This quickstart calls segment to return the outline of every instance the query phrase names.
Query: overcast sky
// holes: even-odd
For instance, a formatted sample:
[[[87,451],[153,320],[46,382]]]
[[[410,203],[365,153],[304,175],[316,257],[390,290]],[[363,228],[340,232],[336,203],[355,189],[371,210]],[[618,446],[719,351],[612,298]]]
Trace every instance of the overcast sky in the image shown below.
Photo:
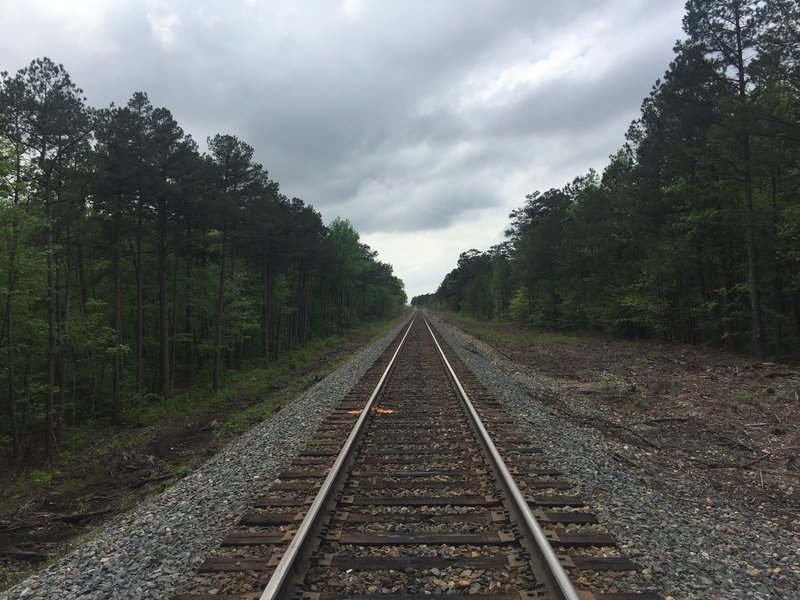
[[[487,248],[502,240],[509,212],[523,204],[527,193],[561,186],[592,167],[601,170],[624,141],[624,134],[656,79],[665,72],[682,29],[683,0],[0,0],[0,70],[14,72],[42,55],[64,65],[93,107],[126,103],[134,91],[146,91],[154,105],[169,108],[181,126],[201,143],[215,133],[234,134],[254,147],[256,156],[287,196],[301,198],[321,212],[326,223],[338,217],[349,219],[363,238],[405,283],[408,296],[434,291],[463,250]]]

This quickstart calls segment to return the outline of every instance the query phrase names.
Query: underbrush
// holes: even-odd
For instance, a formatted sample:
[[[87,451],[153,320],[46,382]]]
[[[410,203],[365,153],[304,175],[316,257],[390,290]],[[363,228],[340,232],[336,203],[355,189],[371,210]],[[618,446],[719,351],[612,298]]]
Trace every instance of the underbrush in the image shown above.
[[[448,323],[478,338],[500,347],[505,350],[534,345],[545,347],[557,345],[577,347],[583,347],[591,344],[593,339],[589,334],[569,333],[543,330],[510,322],[492,321],[481,320],[458,313],[438,310],[432,313]]]
[[[167,481],[184,477],[223,444],[256,423],[267,418],[298,394],[337,368],[347,358],[388,331],[404,317],[406,313],[391,320],[363,324],[342,336],[316,340],[299,349],[285,353],[269,364],[244,364],[241,370],[229,370],[226,374],[223,388],[214,395],[205,380],[166,399],[151,394],[129,399],[124,409],[122,426],[115,428],[106,420],[99,419],[66,429],[54,466],[46,467],[31,460],[19,467],[8,463],[0,465],[0,519],[46,506],[48,511],[79,512],[88,508],[86,499],[106,494],[106,490],[118,486],[127,496],[130,489],[154,491],[163,488],[146,486],[148,476],[154,481]],[[190,457],[169,452],[181,444],[190,446]],[[132,476],[140,478],[130,485]]]

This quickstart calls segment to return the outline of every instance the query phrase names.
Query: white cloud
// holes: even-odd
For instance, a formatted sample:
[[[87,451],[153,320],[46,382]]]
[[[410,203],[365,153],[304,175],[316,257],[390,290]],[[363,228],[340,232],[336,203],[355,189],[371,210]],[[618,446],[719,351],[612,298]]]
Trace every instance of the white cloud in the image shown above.
[[[150,25],[153,36],[163,50],[170,50],[175,44],[178,38],[178,30],[181,23],[181,19],[177,14],[157,10],[147,13],[147,18]]]
[[[364,9],[364,0],[344,0],[342,3],[342,11],[347,17],[351,19],[355,19],[359,17],[362,13]]]
[[[507,223],[506,214],[500,214],[495,210],[476,210],[467,214],[463,220],[453,224],[445,230],[433,233],[420,231],[389,233],[377,233],[362,235],[362,241],[378,252],[380,260],[392,264],[396,275],[405,280],[408,299],[421,294],[435,292],[445,275],[456,266],[459,254],[472,248],[484,250],[504,240],[503,233]]]

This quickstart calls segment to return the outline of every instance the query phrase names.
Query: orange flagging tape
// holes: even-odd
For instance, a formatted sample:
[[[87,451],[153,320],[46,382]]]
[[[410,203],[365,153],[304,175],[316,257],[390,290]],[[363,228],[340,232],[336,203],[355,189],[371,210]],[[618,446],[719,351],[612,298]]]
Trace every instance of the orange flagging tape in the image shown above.
[[[372,410],[373,413],[380,414],[393,414],[394,410],[390,409],[386,409],[378,407],[374,407]],[[348,414],[357,415],[361,414],[362,410],[354,410],[348,411]]]

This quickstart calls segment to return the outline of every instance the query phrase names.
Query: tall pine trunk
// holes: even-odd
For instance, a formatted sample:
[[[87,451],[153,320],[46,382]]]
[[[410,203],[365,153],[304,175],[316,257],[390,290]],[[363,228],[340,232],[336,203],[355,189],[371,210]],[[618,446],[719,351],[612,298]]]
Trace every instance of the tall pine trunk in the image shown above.
[[[47,464],[52,464],[54,457],[54,404],[56,380],[57,342],[57,319],[58,303],[56,278],[55,243],[52,209],[48,200],[47,205],[46,259],[48,299],[48,335],[45,403],[44,459]]]
[[[4,316],[5,341],[6,345],[5,362],[7,393],[7,412],[12,438],[12,452],[15,459],[19,460],[21,453],[21,444],[16,405],[16,386],[14,369],[15,357],[14,346],[15,340],[13,327],[14,323],[13,314],[13,293],[16,285],[17,273],[17,234],[16,213],[12,219],[12,238],[10,243],[9,264],[7,276],[7,289]]]
[[[751,147],[751,133],[747,108],[748,101],[746,83],[745,63],[741,17],[738,6],[735,10],[736,56],[738,75],[738,93],[741,106],[745,111],[746,121],[741,131],[741,135],[744,187],[745,226],[748,279],[748,287],[750,299],[751,331],[753,357],[759,361],[764,361],[765,351],[760,295],[758,284],[758,270],[756,256],[755,225],[753,198],[753,183]]]
[[[21,175],[21,156],[19,152],[15,152],[13,197],[12,195],[13,211],[11,222],[11,238],[9,246],[9,258],[7,278],[7,291],[5,308],[6,358],[7,410],[12,439],[12,452],[17,463],[21,458],[21,440],[16,403],[17,396],[14,366],[16,356],[14,351],[15,339],[13,326],[14,322],[14,314],[13,295],[16,285],[19,272],[18,257],[19,230],[18,215],[16,211],[19,205],[19,198]]]
[[[185,332],[187,343],[186,366],[186,373],[187,385],[191,386],[193,382],[194,364],[194,353],[193,304],[194,300],[193,295],[193,266],[192,229],[191,216],[187,217],[186,232],[187,241],[186,264],[186,300],[185,317],[186,319]]]
[[[58,378],[59,396],[58,415],[56,433],[56,437],[59,443],[63,440],[66,416],[66,371],[67,367],[66,352],[66,344],[68,333],[71,306],[70,302],[71,294],[72,270],[70,229],[67,225],[65,280],[63,290],[63,300],[60,300],[59,334],[58,351]]]
[[[135,332],[136,364],[137,392],[141,394],[144,390],[144,294],[143,290],[144,284],[143,273],[144,269],[143,260],[143,241],[144,213],[143,201],[140,197],[137,207],[137,231],[135,255],[136,281],[136,328]]]
[[[122,343],[122,269],[121,212],[118,211],[115,216],[114,277],[114,315],[113,319],[114,335],[114,346],[112,380],[112,402],[111,413],[112,425],[116,427],[120,424],[122,397],[122,380],[123,376],[121,351]]]
[[[170,308],[170,313],[169,317],[171,325],[172,335],[169,355],[170,359],[169,371],[171,375],[170,389],[174,389],[177,384],[177,371],[178,339],[179,319],[177,318],[178,310],[178,285],[180,265],[180,246],[179,242],[180,236],[179,226],[176,218],[176,230],[174,234],[174,243],[175,249],[173,257],[172,272],[172,284]]]
[[[756,257],[756,250],[751,163],[749,132],[744,132],[743,159],[745,166],[745,197],[744,201],[747,263],[748,273],[748,287],[750,299],[751,332],[753,357],[758,361],[763,361],[765,357],[765,350],[761,304],[758,280],[758,269]]]
[[[169,311],[167,283],[167,224],[166,201],[162,196],[158,201],[157,227],[158,245],[158,295],[159,317],[158,321],[159,345],[159,392],[166,397],[170,395],[170,375],[169,336]]]
[[[225,302],[225,284],[227,253],[227,221],[224,219],[222,231],[222,248],[219,271],[219,278],[216,321],[215,332],[215,350],[212,381],[212,390],[215,392],[220,389],[220,377],[222,357],[222,351],[223,325]]]
[[[262,339],[264,351],[264,359],[267,364],[270,359],[269,351],[270,339],[270,332],[271,322],[270,315],[271,293],[271,269],[266,252],[263,258],[262,275]]]

